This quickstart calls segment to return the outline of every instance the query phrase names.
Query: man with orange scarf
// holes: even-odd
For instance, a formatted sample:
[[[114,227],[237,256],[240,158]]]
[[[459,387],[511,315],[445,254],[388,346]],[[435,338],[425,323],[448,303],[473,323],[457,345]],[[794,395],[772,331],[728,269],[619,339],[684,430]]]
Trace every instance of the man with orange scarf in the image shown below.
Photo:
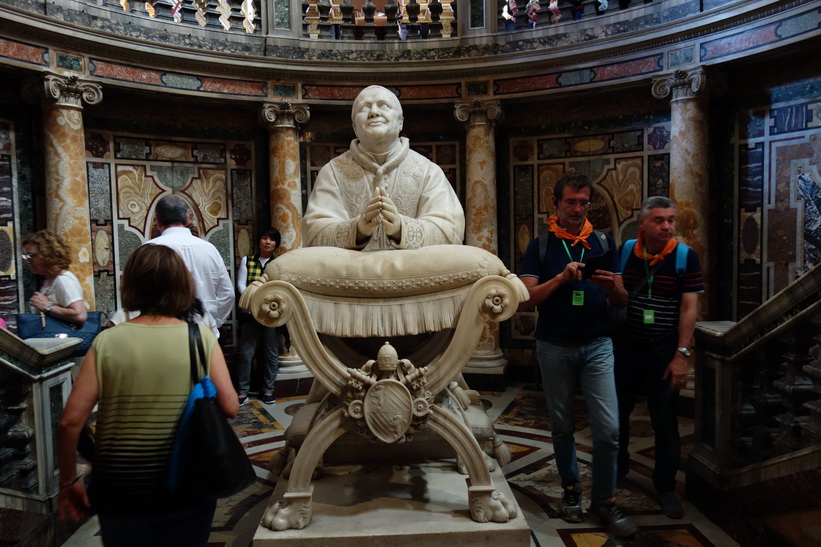
[[[553,202],[557,215],[547,219],[550,226],[544,253],[540,249],[540,237],[530,242],[522,262],[520,276],[531,297],[519,309],[538,306],[537,339],[537,355],[549,411],[556,464],[562,483],[563,494],[559,514],[567,522],[583,521],[582,492],[575,447],[575,395],[577,386],[586,400],[593,441],[593,464],[590,512],[615,536],[626,537],[636,533],[637,527],[614,502],[618,451],[618,409],[613,369],[613,349],[607,317],[607,301],[621,309],[628,303],[614,251],[608,269],[597,269],[590,277],[582,275],[585,261],[616,247],[612,237],[594,230],[586,216],[590,205],[592,187],[586,176],[570,171],[555,183]]]
[[[616,358],[616,375],[620,421],[619,477],[629,472],[629,455],[628,451],[630,415],[634,407],[637,391],[645,393],[655,437],[655,461],[653,480],[664,513],[671,518],[682,518],[684,511],[674,492],[681,453],[677,416],[678,393],[685,386],[688,373],[687,359],[690,355],[696,319],[698,293],[705,291],[698,255],[691,249],[687,248],[686,261],[677,258],[677,241],[675,237],[676,205],[670,198],[655,195],[644,202],[640,211],[638,236],[624,266],[623,279],[630,296],[626,323],[615,338]]]

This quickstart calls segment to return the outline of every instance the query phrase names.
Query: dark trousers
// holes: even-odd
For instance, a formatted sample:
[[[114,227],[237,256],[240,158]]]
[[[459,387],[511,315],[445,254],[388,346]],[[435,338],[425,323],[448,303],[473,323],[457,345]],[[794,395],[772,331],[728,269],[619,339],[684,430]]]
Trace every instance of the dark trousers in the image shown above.
[[[675,355],[677,344],[677,333],[661,340],[632,342],[619,337],[615,341],[615,373],[619,411],[620,433],[619,440],[620,452],[618,461],[619,475],[626,473],[629,467],[630,416],[634,408],[637,394],[641,392],[645,394],[655,437],[655,465],[653,473],[653,482],[657,493],[674,492],[675,480],[681,456],[681,447],[677,415],[678,392],[670,389],[670,378],[662,380],[667,366]]]
[[[209,499],[195,502],[178,511],[160,513],[155,515],[114,515],[99,513],[102,540],[105,547],[176,547],[183,546],[198,547],[207,545],[216,506],[216,500]]]

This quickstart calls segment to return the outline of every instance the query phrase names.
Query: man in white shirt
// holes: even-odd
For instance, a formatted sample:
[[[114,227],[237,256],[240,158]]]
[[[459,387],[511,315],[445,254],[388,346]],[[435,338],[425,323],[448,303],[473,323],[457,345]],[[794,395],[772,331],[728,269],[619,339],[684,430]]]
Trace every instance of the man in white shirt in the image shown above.
[[[191,212],[186,201],[179,196],[171,194],[163,197],[158,201],[155,211],[157,226],[162,234],[146,243],[164,245],[175,250],[181,257],[192,274],[196,288],[196,295],[201,301],[205,310],[212,318],[211,326],[216,336],[220,336],[218,330],[233,310],[235,299],[234,290],[224,262],[219,252],[213,244],[193,235],[190,230]]]

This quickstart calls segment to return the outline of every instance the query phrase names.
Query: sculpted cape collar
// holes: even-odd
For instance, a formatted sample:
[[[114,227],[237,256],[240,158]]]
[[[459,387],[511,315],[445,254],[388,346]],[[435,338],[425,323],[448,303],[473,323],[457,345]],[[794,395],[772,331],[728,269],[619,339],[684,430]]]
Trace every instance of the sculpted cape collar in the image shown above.
[[[380,165],[372,154],[361,147],[359,139],[355,139],[351,142],[350,149],[353,158],[355,162],[368,172],[374,173],[372,188],[379,184],[383,176],[397,168],[407,156],[409,149],[409,140],[404,137],[399,137],[399,145],[394,147],[389,153],[384,163]]]

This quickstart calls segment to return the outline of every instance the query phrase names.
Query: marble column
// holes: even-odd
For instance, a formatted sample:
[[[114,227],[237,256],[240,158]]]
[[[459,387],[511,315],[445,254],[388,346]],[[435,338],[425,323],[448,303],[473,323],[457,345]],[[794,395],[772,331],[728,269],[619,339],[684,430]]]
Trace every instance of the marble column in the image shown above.
[[[704,278],[709,289],[710,283],[709,212],[710,195],[708,165],[708,120],[706,100],[706,75],[703,68],[699,67],[689,71],[679,70],[671,74],[653,79],[652,93],[655,98],[671,97],[671,112],[670,197],[677,203],[677,237],[697,252],[700,257]],[[699,320],[706,319],[707,299],[701,298],[699,310]]]
[[[263,118],[268,125],[269,133],[270,213],[272,225],[279,230],[282,236],[282,241],[280,253],[302,247],[301,221],[302,217],[302,190],[301,186],[298,124],[305,124],[310,118],[309,106],[303,105],[293,105],[286,100],[278,104],[264,104],[263,109]]]
[[[466,243],[486,250],[497,255],[498,251],[495,131],[495,122],[501,115],[500,103],[496,101],[486,101],[477,99],[469,103],[460,103],[456,105],[454,114],[457,120],[465,124],[466,132]],[[500,346],[499,324],[486,321],[481,339],[465,369],[465,373],[503,374],[507,363]]]
[[[269,173],[270,211],[271,225],[279,230],[282,240],[278,254],[302,247],[302,189],[300,173],[300,162],[298,124],[305,124],[310,118],[309,106],[305,105],[294,105],[287,101],[276,103],[263,104],[262,116],[269,129]],[[278,376],[279,380],[310,378],[311,374],[293,347],[289,347],[286,353],[279,356],[280,370]]]
[[[83,102],[93,105],[102,101],[102,87],[98,84],[82,80],[75,76],[45,75],[44,133],[47,228],[65,239],[72,249],[71,271],[76,275],[82,286],[85,298],[91,309],[95,309],[88,186],[85,154],[84,127],[82,114]]]

